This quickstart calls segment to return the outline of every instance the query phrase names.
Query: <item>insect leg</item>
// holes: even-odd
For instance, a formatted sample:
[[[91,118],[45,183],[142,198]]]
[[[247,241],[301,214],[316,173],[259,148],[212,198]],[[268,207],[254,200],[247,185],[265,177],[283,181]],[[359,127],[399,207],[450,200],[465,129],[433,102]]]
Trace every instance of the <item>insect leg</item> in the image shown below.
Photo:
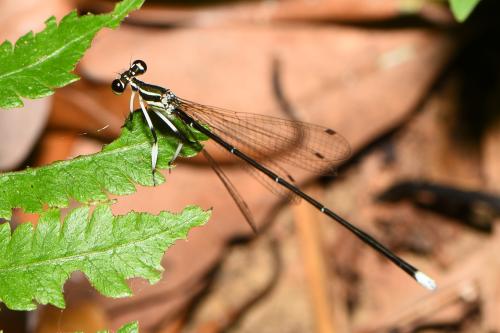
[[[155,177],[155,173],[158,155],[158,141],[155,129],[154,128],[151,120],[148,113],[141,96],[139,96],[139,100],[141,108],[142,111],[147,123],[153,137],[153,142],[151,155],[152,163],[152,173],[154,185],[156,185]]]
[[[189,141],[175,126],[164,114],[159,111],[153,109],[153,110],[160,119],[167,124],[167,125],[180,140],[177,147],[175,152],[172,158],[168,163],[169,167],[171,166],[180,153],[181,150],[183,146],[183,142],[189,142]]]
[[[134,90],[131,90],[131,95],[129,105],[130,111],[129,118],[129,122],[132,121],[134,112],[134,108],[135,92]]]

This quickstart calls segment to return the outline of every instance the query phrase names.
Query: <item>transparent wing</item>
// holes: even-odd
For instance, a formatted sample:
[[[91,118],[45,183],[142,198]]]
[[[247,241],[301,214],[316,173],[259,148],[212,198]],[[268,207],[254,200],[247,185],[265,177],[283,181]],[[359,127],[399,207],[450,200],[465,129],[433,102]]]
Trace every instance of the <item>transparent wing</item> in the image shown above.
[[[245,172],[262,185],[269,191],[275,195],[279,197],[286,202],[290,204],[295,204],[300,202],[301,200],[299,196],[293,194],[291,191],[277,183],[252,166],[245,163],[240,165],[240,169]],[[277,174],[284,175],[289,175],[287,180],[294,184],[294,180],[291,177],[288,172],[275,163],[274,164],[270,159],[265,167],[272,168]],[[223,151],[229,154],[228,158],[237,162],[241,162],[241,160],[235,156],[231,154],[225,149],[222,146],[216,145],[215,148]]]
[[[222,169],[208,152],[205,148],[201,151],[216,174],[228,191],[242,214],[247,222],[254,232],[254,234],[258,232],[256,224],[254,219],[245,201],[244,201],[234,185],[223,171]]]
[[[293,181],[292,175],[287,174],[281,164],[286,164],[318,174],[333,174],[336,166],[350,156],[350,147],[346,139],[332,129],[308,123],[249,113],[236,112],[215,107],[200,104],[179,98],[179,108],[201,123],[208,125],[211,131],[241,151],[289,180]]]

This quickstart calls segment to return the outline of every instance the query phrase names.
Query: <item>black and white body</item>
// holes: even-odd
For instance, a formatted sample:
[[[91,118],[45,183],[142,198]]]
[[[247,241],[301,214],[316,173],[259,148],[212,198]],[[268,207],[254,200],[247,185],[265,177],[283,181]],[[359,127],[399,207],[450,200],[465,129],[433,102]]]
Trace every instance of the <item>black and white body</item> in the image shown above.
[[[134,103],[137,92],[141,110],[153,137],[153,141],[151,157],[151,162],[153,178],[155,173],[158,154],[158,144],[157,135],[145,104],[145,100],[149,107],[162,121],[166,123],[176,136],[180,137],[182,135],[168,118],[173,116],[173,111],[177,108],[176,100],[176,96],[169,90],[159,86],[148,84],[137,79],[135,76],[143,74],[147,70],[147,66],[143,60],[136,60],[131,66],[129,70],[122,73],[119,79],[113,81],[112,90],[117,94],[121,94],[129,83],[132,90],[130,102],[130,113],[133,114],[134,110]],[[183,141],[180,140],[173,157],[169,164],[172,164],[179,154],[183,146]]]
[[[153,141],[151,157],[153,178],[158,154],[157,136],[150,117],[149,112],[156,114],[180,140],[175,153],[170,163],[174,161],[187,141],[171,120],[177,117],[185,123],[210,138],[230,153],[241,159],[273,183],[269,184],[286,190],[309,203],[320,211],[346,228],[363,241],[394,263],[423,286],[431,290],[436,288],[435,282],[425,274],[392,252],[368,234],[341,217],[293,184],[293,178],[284,172],[280,164],[266,159],[276,146],[293,146],[290,151],[279,156],[280,162],[315,172],[331,164],[348,158],[350,151],[347,141],[331,129],[311,124],[260,115],[234,112],[207,106],[179,98],[168,89],[143,82],[135,77],[145,73],[147,66],[143,60],[135,60],[128,70],[123,72],[112,84],[112,90],[117,94],[123,93],[129,84],[132,90],[130,105],[130,112],[134,110],[134,99],[138,96],[140,107],[153,137]],[[203,153],[212,164],[215,171],[235,200],[243,214],[254,230],[256,229],[248,209],[229,180],[214,163],[210,155],[203,149]]]

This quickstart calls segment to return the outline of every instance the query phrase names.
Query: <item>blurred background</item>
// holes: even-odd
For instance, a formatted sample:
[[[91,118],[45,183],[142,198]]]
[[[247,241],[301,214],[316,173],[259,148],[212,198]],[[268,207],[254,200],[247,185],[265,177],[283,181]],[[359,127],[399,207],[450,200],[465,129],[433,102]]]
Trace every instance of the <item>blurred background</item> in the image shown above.
[[[128,114],[128,93],[118,97],[112,94],[109,83],[135,59],[145,59],[149,69],[143,80],[172,89],[179,96],[202,103],[240,111],[266,114],[315,123],[335,129],[350,142],[353,157],[338,168],[337,177],[323,178],[303,173],[295,177],[301,187],[344,217],[374,235],[388,247],[433,277],[440,287],[432,294],[346,231],[304,203],[291,205],[268,191],[220,150],[210,147],[240,191],[256,218],[261,232],[254,236],[219,180],[202,159],[179,159],[172,173],[164,172],[168,182],[155,188],[139,188],[135,195],[117,198],[113,212],[179,210],[190,203],[215,210],[208,225],[192,230],[188,241],[180,241],[164,256],[165,277],[154,287],[139,279],[130,281],[135,297],[115,300],[97,295],[83,275],[75,272],[65,286],[66,310],[43,306],[30,313],[9,311],[0,306],[0,328],[7,332],[91,332],[107,328],[115,329],[128,321],[139,320],[142,333],[287,332],[500,332],[500,234],[495,224],[500,212],[500,127],[498,121],[500,102],[499,1],[483,0],[465,23],[457,24],[444,1],[418,0],[364,0],[147,1],[141,10],[130,15],[118,30],[101,31],[76,69],[82,80],[59,90],[49,98],[27,102],[25,109],[0,111],[0,171],[17,170],[95,152],[117,137]],[[29,30],[40,31],[49,15],[61,18],[69,11],[101,13],[112,10],[112,1],[24,0],[1,0],[0,5],[0,38],[14,41]],[[12,223],[36,222],[36,217],[16,210]]]

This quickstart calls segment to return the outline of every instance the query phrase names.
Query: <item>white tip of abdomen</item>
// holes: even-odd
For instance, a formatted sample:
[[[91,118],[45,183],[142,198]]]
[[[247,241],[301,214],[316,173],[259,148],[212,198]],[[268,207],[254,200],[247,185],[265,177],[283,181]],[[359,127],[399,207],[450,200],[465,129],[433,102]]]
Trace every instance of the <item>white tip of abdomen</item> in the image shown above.
[[[420,271],[417,271],[414,275],[417,282],[426,288],[430,290],[435,290],[437,286],[434,280],[432,279],[424,273]]]

